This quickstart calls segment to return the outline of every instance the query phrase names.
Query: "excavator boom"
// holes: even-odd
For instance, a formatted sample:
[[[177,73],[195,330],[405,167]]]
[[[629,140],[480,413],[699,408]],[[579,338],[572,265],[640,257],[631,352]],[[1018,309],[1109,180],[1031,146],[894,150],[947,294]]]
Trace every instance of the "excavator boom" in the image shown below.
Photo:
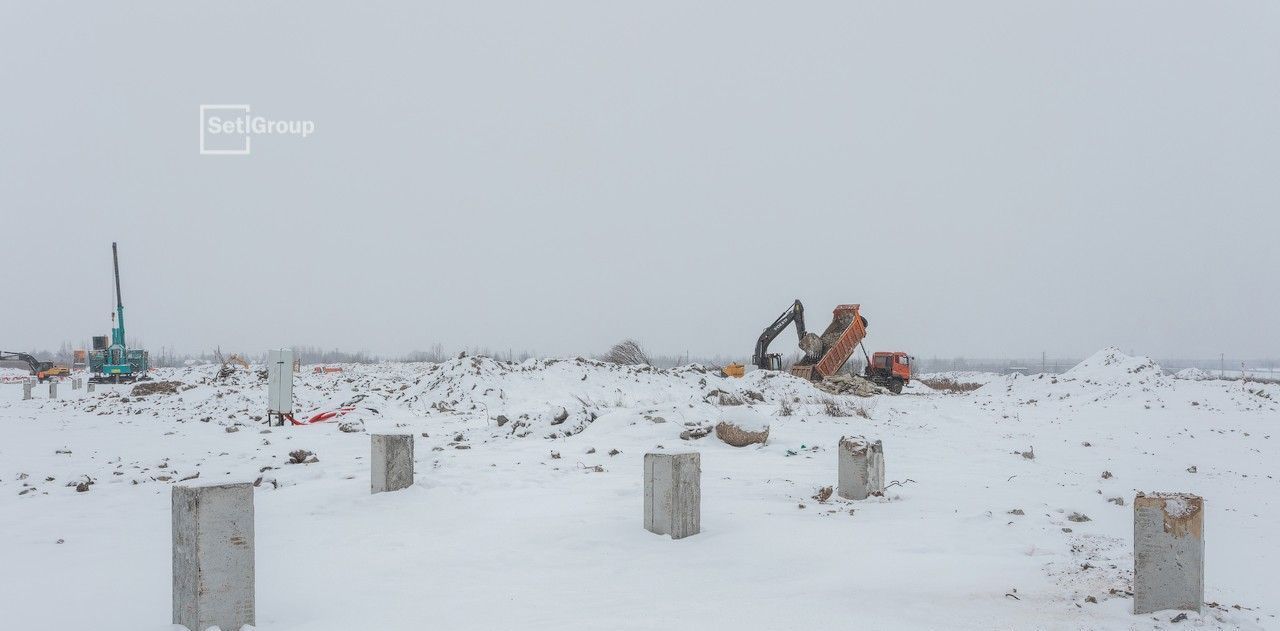
[[[798,337],[803,340],[806,334],[804,319],[804,307],[797,298],[790,307],[762,332],[758,339],[753,356],[752,363],[759,369],[779,369],[780,366],[771,365],[772,362],[780,362],[780,358],[774,359],[777,355],[768,353],[769,346],[774,339],[794,321],[796,325]]]

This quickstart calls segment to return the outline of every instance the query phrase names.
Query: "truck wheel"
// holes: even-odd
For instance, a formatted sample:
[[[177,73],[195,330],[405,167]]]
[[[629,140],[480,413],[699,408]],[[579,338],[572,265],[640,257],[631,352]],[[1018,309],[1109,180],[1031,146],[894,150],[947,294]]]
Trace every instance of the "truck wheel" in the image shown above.
[[[904,382],[902,379],[894,377],[896,378],[891,379],[888,385],[888,389],[894,394],[901,394],[904,386]]]

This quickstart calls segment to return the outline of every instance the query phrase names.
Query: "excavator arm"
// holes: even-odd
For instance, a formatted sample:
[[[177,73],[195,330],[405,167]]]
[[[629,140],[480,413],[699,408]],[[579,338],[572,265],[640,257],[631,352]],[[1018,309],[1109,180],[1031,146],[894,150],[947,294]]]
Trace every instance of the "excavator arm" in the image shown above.
[[[69,375],[71,371],[65,365],[61,365],[51,361],[42,361],[27,353],[0,351],[0,361],[15,360],[26,362],[32,375],[34,375],[42,382],[52,377],[59,377]]]
[[[794,321],[799,339],[803,340],[806,334],[803,314],[804,309],[802,304],[797,298],[793,304],[762,332],[757,341],[752,361],[757,368],[764,369],[780,369],[780,366],[771,366],[768,348],[772,341]]]
[[[29,354],[17,352],[0,351],[0,361],[19,360],[27,363],[32,374],[36,374],[50,369],[54,367],[54,363],[41,361]]]

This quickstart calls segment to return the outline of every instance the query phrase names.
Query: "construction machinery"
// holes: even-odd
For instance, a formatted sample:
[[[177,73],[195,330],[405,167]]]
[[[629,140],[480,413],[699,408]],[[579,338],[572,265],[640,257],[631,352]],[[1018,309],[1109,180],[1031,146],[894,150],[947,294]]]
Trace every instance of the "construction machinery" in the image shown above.
[[[878,385],[885,387],[895,394],[900,394],[904,385],[910,381],[911,375],[911,358],[906,352],[874,352],[870,358],[864,370],[864,375]]]
[[[821,336],[815,336],[801,346],[807,355],[789,369],[792,374],[814,382],[835,374],[841,369],[866,336],[868,322],[860,313],[860,304],[844,304],[836,307],[833,311],[833,320]]]
[[[803,346],[806,336],[804,317],[804,307],[797,298],[791,306],[780,315],[773,323],[766,327],[758,338],[752,360],[753,365],[760,369],[773,370],[782,370],[781,354],[768,352],[769,344],[789,326],[794,322],[799,340]]]
[[[49,379],[67,376],[71,373],[67,366],[48,361],[39,360],[28,353],[0,351],[0,361],[16,360],[26,362],[32,375],[36,376],[39,382],[44,382]]]
[[[117,301],[116,310],[113,314],[113,325],[109,345],[105,336],[93,336],[93,349],[89,354],[90,381],[97,383],[115,383],[130,382],[140,379],[147,379],[146,374],[149,369],[149,354],[144,350],[127,348],[124,320],[124,310],[122,302],[117,244],[113,241],[112,246],[115,289]]]
[[[758,339],[752,361],[757,368],[769,370],[782,370],[781,354],[768,352],[769,345],[781,332],[794,323],[804,357],[789,369],[790,374],[812,381],[821,381],[838,373],[866,337],[868,320],[860,314],[860,304],[839,304],[833,311],[832,321],[820,336],[806,331],[804,321],[804,307],[798,299],[764,330]],[[898,395],[910,378],[910,356],[901,352],[877,352],[872,356],[868,356],[863,346],[863,354],[867,362],[864,377]]]

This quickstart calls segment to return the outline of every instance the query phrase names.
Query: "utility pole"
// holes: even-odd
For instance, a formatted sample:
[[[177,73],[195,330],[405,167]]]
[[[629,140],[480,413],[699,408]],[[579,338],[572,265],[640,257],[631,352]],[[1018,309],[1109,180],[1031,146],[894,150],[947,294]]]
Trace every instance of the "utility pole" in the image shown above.
[[[1225,363],[1224,354],[1220,352],[1220,373],[1219,378],[1223,378],[1225,374]]]
[[[1042,374],[1046,372],[1046,352],[1042,350],[1042,367],[1041,372]]]

